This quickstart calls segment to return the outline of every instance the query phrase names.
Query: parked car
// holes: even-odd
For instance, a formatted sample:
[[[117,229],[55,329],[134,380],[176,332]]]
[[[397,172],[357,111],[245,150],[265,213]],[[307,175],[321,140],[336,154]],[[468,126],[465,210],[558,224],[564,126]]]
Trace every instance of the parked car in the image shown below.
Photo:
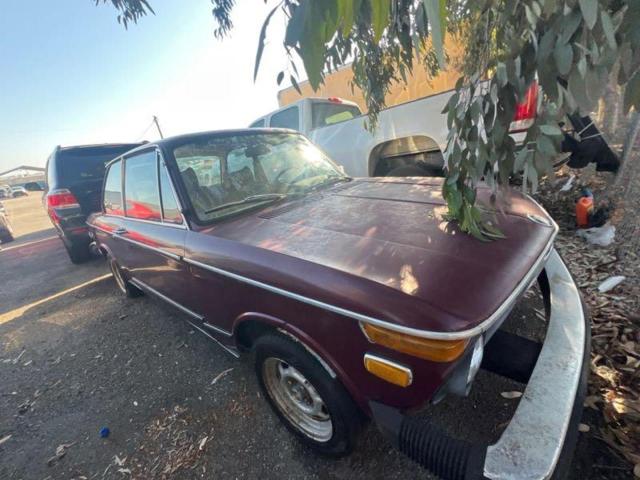
[[[327,454],[346,454],[352,449],[363,417],[371,417],[401,450],[442,477],[548,478],[573,446],[582,407],[589,354],[588,327],[578,290],[552,244],[558,227],[537,203],[516,191],[504,192],[508,201],[495,218],[507,238],[488,243],[477,241],[446,221],[446,207],[441,195],[442,178],[351,178],[342,174],[335,164],[302,135],[286,130],[248,130],[183,135],[140,147],[112,161],[107,168],[101,211],[87,220],[95,245],[107,258],[119,290],[131,297],[147,292],[181,310],[191,324],[236,357],[243,351],[253,350],[258,381],[266,399],[288,429],[308,445]],[[492,371],[529,383],[515,414],[496,445],[481,445],[451,438],[432,425],[416,422],[407,412],[428,402],[438,402],[450,395],[467,395],[484,357]],[[543,345],[499,330],[514,304],[537,278],[547,303],[548,327]],[[478,198],[488,205],[492,190],[481,187]]]
[[[8,243],[14,240],[13,231],[8,219],[8,215],[3,204],[0,202],[0,244]]]
[[[56,147],[46,163],[46,187],[43,202],[49,216],[73,263],[80,263],[89,259],[91,255],[89,248],[89,238],[85,222],[88,215],[100,209],[101,189],[104,178],[105,164],[125,152],[142,144],[140,143],[127,143],[123,144],[112,144],[60,147]]]
[[[24,196],[28,196],[28,192],[24,187],[20,186],[12,186],[11,189],[11,196],[14,198],[22,197]]]
[[[371,131],[365,128],[367,117],[363,116],[357,104],[337,97],[321,98],[304,98],[259,118],[250,125],[254,128],[274,127],[294,129],[303,133],[324,150],[352,176],[409,176],[442,175],[444,163],[442,152],[446,149],[448,131],[447,116],[441,112],[455,91],[450,90],[384,109],[379,113],[377,129]],[[564,125],[565,137],[562,147],[563,152],[570,152],[569,165],[575,168],[585,167],[590,161],[596,163],[598,170],[616,171],[620,162],[589,117],[570,115]],[[517,144],[524,140],[526,131],[534,122],[537,112],[538,87],[535,83],[529,90],[524,101],[517,106],[515,117],[509,131]]]
[[[24,188],[28,191],[44,191],[45,189],[45,183],[43,182],[38,181],[36,182],[28,182],[24,184]]]

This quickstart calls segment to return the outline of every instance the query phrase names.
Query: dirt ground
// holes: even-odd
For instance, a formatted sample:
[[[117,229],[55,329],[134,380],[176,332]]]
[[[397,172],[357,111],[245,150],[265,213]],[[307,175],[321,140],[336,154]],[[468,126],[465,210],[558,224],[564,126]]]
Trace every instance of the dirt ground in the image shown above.
[[[38,194],[5,202],[18,237],[0,251],[0,479],[244,478],[393,479],[433,478],[397,451],[370,425],[366,427],[354,454],[340,459],[323,458],[301,446],[283,427],[258,392],[250,357],[235,360],[185,323],[181,313],[149,297],[129,300],[118,294],[104,263],[99,259],[80,266],[72,266],[43,211]],[[502,398],[501,392],[522,391],[524,386],[481,371],[468,399],[450,399],[417,415],[432,418],[452,434],[474,441],[496,441],[519,400]],[[590,432],[581,435],[569,478],[628,478],[631,472]],[[521,303],[510,316],[510,328],[530,334],[536,320],[530,298]],[[106,426],[110,431],[108,438],[101,438],[100,430]]]

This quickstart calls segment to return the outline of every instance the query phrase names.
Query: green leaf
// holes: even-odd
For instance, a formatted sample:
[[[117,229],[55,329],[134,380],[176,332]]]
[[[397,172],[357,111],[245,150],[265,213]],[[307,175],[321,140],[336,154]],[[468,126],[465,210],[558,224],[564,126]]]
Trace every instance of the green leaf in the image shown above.
[[[514,167],[514,173],[517,173],[523,170],[528,159],[530,155],[530,151],[529,151],[526,146],[520,150],[517,155],[515,160]]]
[[[360,8],[361,0],[338,0],[338,7],[339,17],[342,22],[342,32],[345,37],[349,35],[352,29],[354,21],[356,18]]]
[[[607,11],[603,10],[601,12],[601,22],[603,30],[607,39],[607,41],[610,47],[615,50],[617,47],[615,36],[615,30],[610,16]]]
[[[299,43],[303,34],[304,26],[304,21],[306,13],[306,10],[309,4],[303,1],[301,4],[296,7],[292,16],[287,25],[284,41],[285,45],[293,47]]]
[[[446,67],[445,63],[444,46],[444,34],[446,27],[446,0],[422,0],[427,13],[428,21],[431,27],[432,40],[437,59],[441,69]]]
[[[582,16],[578,10],[572,12],[569,16],[565,18],[561,24],[560,39],[561,43],[568,43],[571,39],[580,25],[582,20]]]
[[[539,127],[541,132],[546,135],[553,136],[558,136],[562,135],[562,131],[557,125],[553,124],[544,124]]]
[[[498,85],[503,88],[507,83],[508,80],[507,73],[506,65],[501,62],[497,64],[496,71],[496,77],[498,81]]]
[[[598,17],[598,0],[579,0],[579,5],[586,23],[589,29],[593,29],[597,21]]]
[[[567,75],[570,71],[572,66],[573,60],[573,49],[571,44],[566,44],[558,42],[554,50],[554,57],[558,71],[563,76]]]
[[[580,110],[583,114],[586,114],[592,110],[593,106],[593,99],[590,98],[587,92],[587,85],[585,79],[581,76],[577,70],[570,75],[568,83],[568,90],[577,103]]]
[[[374,32],[374,38],[377,43],[380,39],[385,29],[389,23],[391,5],[389,0],[370,0],[371,4],[372,20],[372,24]]]
[[[261,28],[256,56],[255,64],[254,69],[254,81],[256,80],[262,55],[263,53],[267,27],[273,15],[279,7],[281,5],[277,4],[271,11],[266,18]]]
[[[624,110],[626,114],[632,106],[635,107],[636,111],[640,111],[640,70],[638,70],[630,79],[626,86],[625,94],[624,99]]]
[[[301,89],[300,88],[296,79],[292,74],[290,77],[290,80],[294,88],[298,93],[298,94],[302,95]]]
[[[538,136],[536,148],[541,154],[548,156],[554,156],[557,152],[555,147],[553,143],[548,136],[541,135]]]

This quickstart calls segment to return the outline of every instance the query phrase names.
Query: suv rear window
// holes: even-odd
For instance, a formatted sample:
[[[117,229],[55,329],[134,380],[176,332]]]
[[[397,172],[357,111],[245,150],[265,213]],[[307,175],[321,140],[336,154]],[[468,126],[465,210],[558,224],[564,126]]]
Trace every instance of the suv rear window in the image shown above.
[[[312,128],[317,128],[349,120],[361,115],[361,111],[357,106],[337,103],[323,103],[314,103],[312,110]]]
[[[58,152],[57,156],[58,170],[60,174],[61,183],[67,185],[71,185],[89,181],[103,180],[105,170],[105,165],[116,157],[126,152],[140,144],[130,144],[128,145],[89,147],[84,147],[62,150]]]

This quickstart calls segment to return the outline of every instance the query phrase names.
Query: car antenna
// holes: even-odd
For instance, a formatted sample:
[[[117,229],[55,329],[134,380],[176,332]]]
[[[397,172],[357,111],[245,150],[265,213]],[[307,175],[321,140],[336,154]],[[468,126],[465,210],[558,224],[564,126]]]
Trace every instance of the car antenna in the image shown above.
[[[164,137],[161,129],[159,124],[158,117],[154,115],[153,117],[153,121],[155,124],[162,140]]]

